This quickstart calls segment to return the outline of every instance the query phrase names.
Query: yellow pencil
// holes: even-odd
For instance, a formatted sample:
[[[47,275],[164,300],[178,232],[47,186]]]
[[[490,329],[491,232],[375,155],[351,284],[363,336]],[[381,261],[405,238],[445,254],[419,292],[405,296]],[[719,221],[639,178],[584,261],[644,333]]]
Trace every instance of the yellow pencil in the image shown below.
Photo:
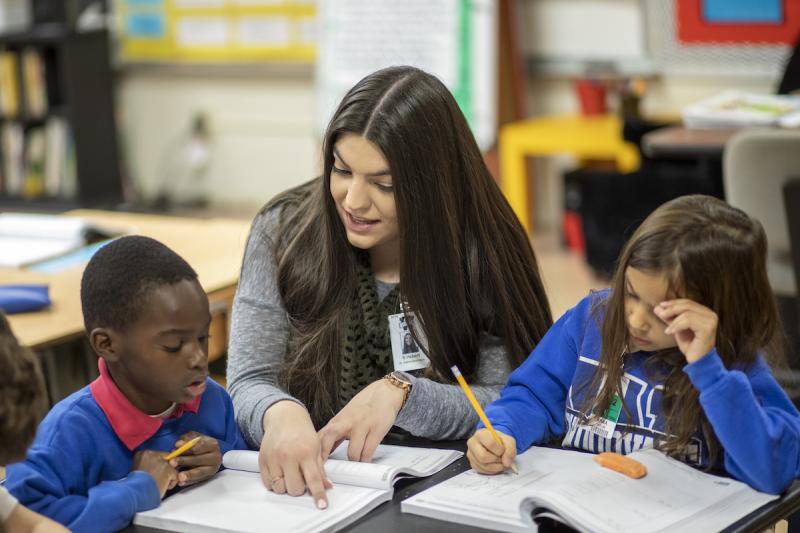
[[[474,395],[466,381],[457,366],[453,365],[451,370],[474,409],[483,423],[490,432],[498,444],[505,448],[504,444],[497,432],[493,427]],[[516,474],[520,473],[515,463],[512,462],[510,469]]]
[[[198,436],[190,440],[178,448],[163,457],[168,461],[172,459],[181,455],[190,449],[202,438]]]

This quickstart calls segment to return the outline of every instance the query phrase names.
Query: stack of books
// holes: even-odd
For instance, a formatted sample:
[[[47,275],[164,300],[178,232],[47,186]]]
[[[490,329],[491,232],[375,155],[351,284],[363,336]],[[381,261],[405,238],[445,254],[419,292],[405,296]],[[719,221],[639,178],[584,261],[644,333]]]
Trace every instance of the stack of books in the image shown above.
[[[780,95],[767,95],[751,93],[740,91],[727,91],[718,95],[691,105],[685,108],[682,113],[683,122],[688,129],[731,129],[749,126],[763,126],[800,127],[800,96]]]

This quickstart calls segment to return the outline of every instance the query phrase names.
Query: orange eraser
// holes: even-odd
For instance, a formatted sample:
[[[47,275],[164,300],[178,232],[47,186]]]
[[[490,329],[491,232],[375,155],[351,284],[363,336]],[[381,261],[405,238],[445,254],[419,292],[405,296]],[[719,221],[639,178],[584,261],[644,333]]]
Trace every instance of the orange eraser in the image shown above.
[[[595,461],[604,467],[614,470],[634,479],[638,479],[644,477],[647,473],[646,466],[636,460],[614,452],[604,452],[599,454],[595,457]]]

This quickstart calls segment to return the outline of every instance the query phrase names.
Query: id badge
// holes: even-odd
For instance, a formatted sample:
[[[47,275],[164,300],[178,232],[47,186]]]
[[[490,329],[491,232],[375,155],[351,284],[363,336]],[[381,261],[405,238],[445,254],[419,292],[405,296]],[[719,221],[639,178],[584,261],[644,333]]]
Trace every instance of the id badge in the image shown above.
[[[602,418],[592,426],[591,431],[605,439],[609,439],[613,437],[614,431],[622,409],[622,401],[618,395],[614,393],[610,406]]]
[[[415,320],[414,312],[407,311],[388,316],[394,367],[395,371],[411,371],[428,367],[430,363],[428,358],[417,343],[410,330],[409,323]],[[415,325],[415,331],[421,343],[427,344],[419,323]]]

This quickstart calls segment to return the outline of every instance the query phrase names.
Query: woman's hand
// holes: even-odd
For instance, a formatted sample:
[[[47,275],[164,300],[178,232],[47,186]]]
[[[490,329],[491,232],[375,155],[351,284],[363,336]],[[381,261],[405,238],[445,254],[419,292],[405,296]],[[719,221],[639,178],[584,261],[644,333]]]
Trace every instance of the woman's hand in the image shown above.
[[[344,439],[349,439],[348,458],[353,461],[370,462],[377,447],[392,426],[403,404],[405,391],[393,385],[386,379],[380,379],[370,384],[361,391],[324,427],[320,430],[319,435],[322,447],[322,454],[324,461]]]
[[[319,509],[326,509],[328,504],[326,490],[332,486],[325,473],[320,450],[320,441],[309,415],[304,407],[292,401],[280,401],[271,406],[264,415],[264,433],[259,452],[259,464],[262,481],[267,488],[279,494],[287,493],[293,496],[303,495],[307,488]]]
[[[513,464],[516,453],[516,442],[514,438],[501,432],[497,432],[503,442],[502,446],[496,441],[488,429],[482,427],[467,441],[467,457],[472,468],[478,473],[494,475],[503,472]]]
[[[668,324],[664,334],[673,335],[680,350],[684,355],[688,363],[693,363],[708,354],[715,345],[718,320],[717,314],[707,307],[688,299],[676,299],[662,302],[654,308],[654,313],[662,320]]]

